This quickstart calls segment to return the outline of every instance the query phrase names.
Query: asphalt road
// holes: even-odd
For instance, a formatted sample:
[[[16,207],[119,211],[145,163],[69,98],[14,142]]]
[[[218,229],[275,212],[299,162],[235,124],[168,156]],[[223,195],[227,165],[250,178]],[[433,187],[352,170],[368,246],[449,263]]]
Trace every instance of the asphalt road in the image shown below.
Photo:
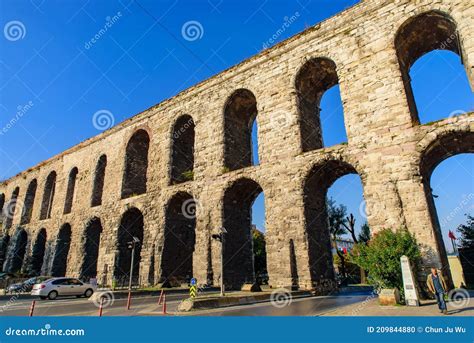
[[[370,293],[353,293],[330,296],[296,298],[278,305],[282,307],[275,306],[268,302],[209,310],[203,310],[186,314],[184,315],[201,316],[313,316],[320,315],[342,306],[364,301]],[[34,312],[34,316],[98,316],[98,306],[88,299],[71,297],[73,298],[61,298],[53,301],[37,299]],[[143,296],[132,298],[131,310],[126,310],[127,299],[115,299],[113,303],[103,309],[103,316],[139,316],[162,315],[162,305],[158,305],[158,296]],[[31,298],[27,297],[11,301],[0,300],[0,316],[27,316],[32,302]],[[167,298],[167,311],[170,315],[174,315],[178,305],[182,299],[187,298],[188,294],[169,294]]]
[[[41,300],[37,297],[33,316],[97,316],[99,310],[97,304],[87,298],[65,297],[54,300]],[[150,315],[162,313],[162,305],[158,305],[158,296],[144,296],[132,298],[131,307],[130,311],[126,309],[127,303],[127,298],[116,299],[108,306],[104,306],[103,311],[104,316],[116,315],[119,316]],[[28,316],[32,301],[31,297],[27,297],[18,299],[14,301],[0,301],[0,316]],[[174,311],[181,300],[189,296],[185,294],[176,294],[172,295],[167,295],[167,307],[168,311]]]
[[[203,316],[319,316],[342,306],[353,304],[365,301],[371,292],[362,292],[351,294],[343,294],[328,296],[312,297],[296,298],[289,301],[274,305],[270,302],[259,303],[250,305],[239,306],[194,312],[190,315]]]

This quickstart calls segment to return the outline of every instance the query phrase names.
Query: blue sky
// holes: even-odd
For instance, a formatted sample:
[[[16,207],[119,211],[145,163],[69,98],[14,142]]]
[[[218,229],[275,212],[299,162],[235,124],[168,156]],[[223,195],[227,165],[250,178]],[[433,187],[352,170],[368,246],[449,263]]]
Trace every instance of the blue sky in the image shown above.
[[[93,124],[92,117],[97,111],[106,110],[112,112],[115,124],[261,51],[264,45],[289,17],[298,14],[297,18],[277,41],[283,40],[358,2],[342,0],[269,0],[265,1],[237,0],[233,1],[209,0],[168,1],[132,0],[113,1],[3,0],[0,4],[0,25],[4,28],[12,22],[20,22],[20,38],[7,39],[5,29],[0,39],[0,125],[3,129],[22,110],[21,119],[0,136],[0,179],[5,179],[101,132]],[[434,52],[420,59],[412,69],[413,85],[421,119],[427,122],[446,117],[453,111],[473,109],[473,98],[457,56],[444,52]],[[439,197],[435,200],[441,217],[446,217],[460,202],[462,197],[474,192],[472,173],[474,165],[472,156],[457,156],[443,163],[433,174],[432,186]],[[343,140],[345,135],[337,86],[328,92],[321,103],[324,141],[328,146]],[[362,195],[362,188],[357,176],[346,176],[335,183],[329,194],[355,214],[359,225],[364,221],[359,211]],[[203,28],[197,40],[186,40],[182,34],[183,24],[196,20]],[[254,221],[262,230],[264,225],[263,203],[260,197],[255,204]],[[453,228],[463,220],[461,213],[446,224],[444,229]],[[108,30],[103,34],[99,33],[106,25]],[[469,210],[473,213],[471,200]]]

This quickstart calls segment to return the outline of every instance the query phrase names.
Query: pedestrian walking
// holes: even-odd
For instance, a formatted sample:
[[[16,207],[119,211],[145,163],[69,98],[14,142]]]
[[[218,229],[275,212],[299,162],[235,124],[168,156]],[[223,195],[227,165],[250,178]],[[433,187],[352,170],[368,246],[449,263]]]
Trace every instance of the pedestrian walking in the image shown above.
[[[435,295],[440,312],[447,315],[447,306],[445,301],[444,296],[447,291],[447,286],[445,281],[443,277],[439,271],[435,268],[431,268],[431,272],[427,278],[427,286],[430,292],[431,292]]]

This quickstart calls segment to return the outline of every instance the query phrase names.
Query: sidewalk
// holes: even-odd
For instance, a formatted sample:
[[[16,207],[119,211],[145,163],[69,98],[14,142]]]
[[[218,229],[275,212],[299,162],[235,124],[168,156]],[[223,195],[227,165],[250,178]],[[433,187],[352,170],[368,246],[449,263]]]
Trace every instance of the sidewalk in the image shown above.
[[[422,301],[421,306],[417,307],[407,306],[381,306],[378,302],[378,298],[368,297],[366,301],[359,303],[346,306],[321,314],[323,316],[445,316],[439,312],[435,299]],[[447,302],[448,316],[474,316],[474,298],[470,298],[463,303],[459,303]]]
[[[142,290],[132,289],[132,295],[135,299],[137,297],[148,296],[157,296],[157,297],[161,294],[161,290],[165,291],[167,295],[178,294],[189,294],[189,288],[180,288],[176,287],[174,288],[152,289],[146,289]],[[37,299],[39,297],[30,295],[30,293],[18,293],[8,294],[4,295],[3,292],[0,292],[0,301],[7,301],[14,297],[25,300],[32,299]],[[124,289],[112,291],[110,288],[100,288],[95,292],[100,291],[107,291],[113,293],[114,299],[122,299],[128,297],[128,290],[124,290]],[[220,288],[214,287],[207,287],[202,293],[211,292],[218,292]]]

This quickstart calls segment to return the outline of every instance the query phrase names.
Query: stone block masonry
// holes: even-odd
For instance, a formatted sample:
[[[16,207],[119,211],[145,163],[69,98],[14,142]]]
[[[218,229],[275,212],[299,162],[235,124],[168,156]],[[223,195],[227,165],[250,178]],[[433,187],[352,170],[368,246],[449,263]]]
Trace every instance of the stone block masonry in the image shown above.
[[[134,280],[143,284],[167,283],[176,286],[193,275],[201,283],[218,285],[220,278],[220,245],[210,237],[223,225],[229,232],[226,246],[224,280],[228,287],[236,288],[255,279],[252,260],[251,225],[251,205],[260,192],[265,194],[267,257],[271,286],[324,290],[331,287],[334,277],[324,201],[328,188],[341,176],[355,172],[362,178],[369,225],[374,230],[405,226],[415,234],[423,252],[423,267],[438,266],[449,276],[449,267],[429,184],[432,171],[441,161],[455,154],[474,152],[474,115],[469,113],[420,126],[408,74],[409,68],[423,54],[436,49],[448,49],[460,55],[472,88],[474,84],[474,9],[470,0],[370,1],[366,0],[243,62],[24,172],[0,183],[0,204],[3,210],[0,256],[4,270],[98,278],[102,283],[123,282],[128,279],[131,256],[127,244],[134,235],[142,242],[136,250]],[[335,83],[340,85],[348,143],[323,148],[318,107],[322,94]],[[252,166],[250,126],[257,120],[260,164]]]

